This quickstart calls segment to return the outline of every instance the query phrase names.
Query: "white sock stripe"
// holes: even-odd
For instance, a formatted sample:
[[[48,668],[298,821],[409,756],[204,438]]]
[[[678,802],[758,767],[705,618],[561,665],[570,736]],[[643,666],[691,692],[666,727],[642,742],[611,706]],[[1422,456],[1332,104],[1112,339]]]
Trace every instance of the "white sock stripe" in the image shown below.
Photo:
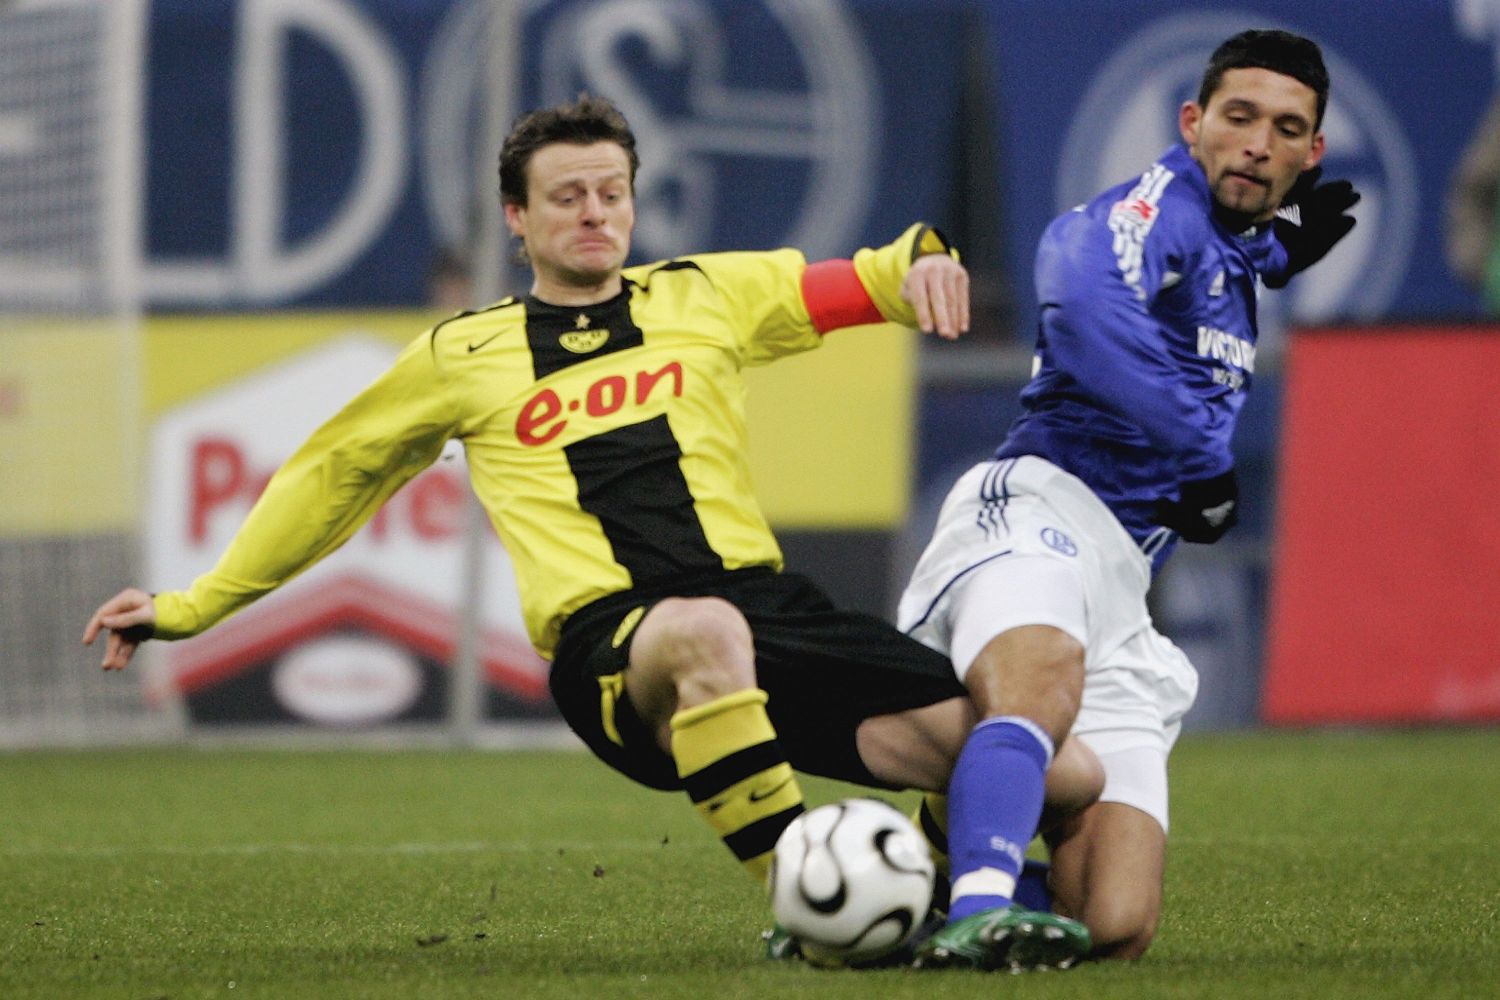
[[[1051,738],[1042,728],[1029,719],[1019,716],[999,716],[984,720],[974,727],[977,732],[979,728],[995,724],[1007,723],[1016,725],[1030,732],[1046,752],[1046,766],[1050,766],[1055,752]]]
[[[1010,900],[1014,896],[1016,881],[1015,877],[997,869],[985,867],[962,875],[952,883],[950,894],[950,902],[964,896],[987,895],[999,896]]]

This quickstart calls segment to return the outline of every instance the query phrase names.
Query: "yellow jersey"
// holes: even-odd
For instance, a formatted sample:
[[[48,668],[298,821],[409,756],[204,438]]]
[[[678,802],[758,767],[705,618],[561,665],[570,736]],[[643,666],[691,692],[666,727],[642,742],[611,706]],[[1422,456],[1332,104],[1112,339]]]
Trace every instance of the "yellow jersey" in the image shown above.
[[[608,301],[581,307],[555,306],[527,296],[441,322],[408,345],[391,368],[312,435],[277,472],[215,567],[185,590],[157,594],[155,636],[171,639],[195,635],[301,572],[345,542],[396,490],[432,463],[450,438],[462,441],[473,487],[514,564],[527,634],[541,655],[550,659],[566,617],[599,597],[677,575],[781,564],[780,549],[755,499],[747,459],[743,368],[815,348],[829,328],[884,319],[915,327],[915,316],[899,292],[912,259],[925,252],[952,252],[937,231],[916,223],[891,245],[858,251],[852,260],[809,265],[796,249],[704,254],[624,269],[622,292]]]

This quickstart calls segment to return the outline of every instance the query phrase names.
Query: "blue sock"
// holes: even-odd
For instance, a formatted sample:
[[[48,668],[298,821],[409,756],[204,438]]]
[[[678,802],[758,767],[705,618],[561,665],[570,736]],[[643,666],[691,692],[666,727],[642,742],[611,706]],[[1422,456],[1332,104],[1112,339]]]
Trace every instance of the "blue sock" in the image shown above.
[[[1027,859],[1019,876],[1012,901],[1027,909],[1042,912],[1053,912],[1052,894],[1048,883],[1050,865],[1043,861]]]
[[[1013,901],[1027,846],[1034,835],[1043,804],[1045,773],[1053,752],[1050,739],[1038,725],[1018,716],[1001,716],[983,721],[971,732],[950,779],[948,811],[952,894],[948,920],[956,921],[985,909],[1009,905]]]

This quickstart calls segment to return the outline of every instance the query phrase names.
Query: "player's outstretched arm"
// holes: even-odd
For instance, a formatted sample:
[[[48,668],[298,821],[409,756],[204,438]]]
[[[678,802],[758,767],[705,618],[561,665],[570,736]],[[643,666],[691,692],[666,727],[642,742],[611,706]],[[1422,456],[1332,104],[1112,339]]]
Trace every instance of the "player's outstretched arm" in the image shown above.
[[[91,646],[101,631],[109,631],[101,666],[106,670],[118,670],[126,667],[138,646],[152,636],[156,618],[155,608],[151,595],[137,588],[127,588],[105,602],[96,610],[84,629],[83,643]]]
[[[968,331],[970,320],[969,276],[964,265],[945,253],[930,253],[919,257],[913,262],[902,284],[901,296],[915,311],[919,328],[925,333],[935,333],[944,339],[953,340]]]

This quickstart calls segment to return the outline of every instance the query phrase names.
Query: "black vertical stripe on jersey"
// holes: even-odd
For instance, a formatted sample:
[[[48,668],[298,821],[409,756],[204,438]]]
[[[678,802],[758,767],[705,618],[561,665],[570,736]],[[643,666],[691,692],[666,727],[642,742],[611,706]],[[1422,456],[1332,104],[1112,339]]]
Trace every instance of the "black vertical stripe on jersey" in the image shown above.
[[[565,447],[564,452],[578,486],[579,507],[597,517],[618,563],[630,573],[634,585],[683,572],[722,568],[722,560],[709,544],[695,509],[693,498],[680,465],[681,450],[664,415],[586,438]]]
[[[594,305],[567,307],[552,305],[529,296],[526,301],[526,334],[532,357],[534,377],[538,380],[575,364],[642,345],[644,341],[643,334],[630,315],[631,286],[628,282],[623,291],[612,299]],[[569,351],[561,345],[563,335],[585,329],[608,329],[609,335],[603,344],[588,353],[580,354]],[[579,316],[587,317],[586,325],[579,325]]]

